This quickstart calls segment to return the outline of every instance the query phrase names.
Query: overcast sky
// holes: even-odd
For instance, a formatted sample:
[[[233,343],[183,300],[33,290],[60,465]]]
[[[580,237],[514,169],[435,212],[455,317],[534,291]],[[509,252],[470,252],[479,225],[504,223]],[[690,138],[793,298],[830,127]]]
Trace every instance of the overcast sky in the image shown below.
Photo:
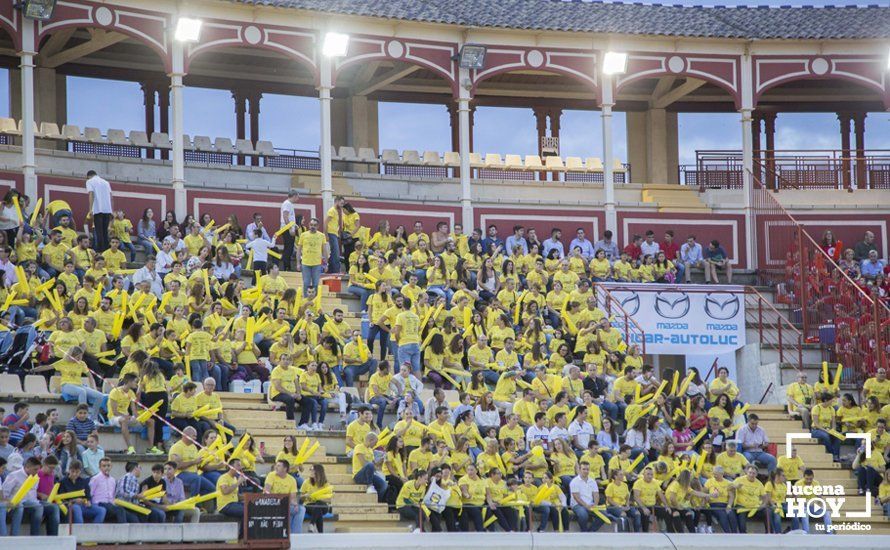
[[[69,77],[68,82],[68,122],[83,127],[143,129],[144,121],[141,89],[134,83]],[[447,151],[451,148],[449,122],[445,107],[440,105],[381,103],[379,107],[380,148]],[[317,151],[319,141],[318,104],[317,99],[265,94],[261,104],[260,131],[262,139],[270,140],[278,147]],[[537,150],[534,118],[530,109],[484,107],[476,110],[474,144],[477,152],[532,154]],[[741,148],[741,132],[738,114],[681,114],[679,118],[679,143],[681,163],[694,163],[695,150]],[[184,122],[186,134],[235,137],[234,107],[230,91],[186,88]],[[837,118],[832,114],[789,114],[779,114],[777,121],[776,147],[780,149],[838,149],[840,144]],[[601,156],[601,128],[599,112],[565,111],[561,123],[561,151],[563,156]],[[868,149],[890,149],[890,115],[886,113],[870,113],[866,122],[866,142]],[[625,116],[617,112],[614,118],[615,155],[626,160]],[[0,116],[8,116],[8,79],[5,70],[0,70]],[[792,5],[848,5],[856,2],[807,0]],[[698,5],[736,5],[742,2],[719,2],[695,0]],[[758,5],[787,5],[789,1],[759,0]],[[890,4],[890,0],[872,1],[859,4]]]

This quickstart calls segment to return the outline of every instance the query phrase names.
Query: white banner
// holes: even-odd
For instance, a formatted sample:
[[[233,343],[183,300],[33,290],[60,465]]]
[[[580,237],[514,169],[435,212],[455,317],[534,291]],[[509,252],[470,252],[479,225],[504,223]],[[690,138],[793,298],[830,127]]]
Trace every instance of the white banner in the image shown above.
[[[639,324],[645,335],[647,354],[691,355],[731,353],[745,344],[745,299],[743,287],[730,285],[674,285],[615,283],[599,283],[607,288],[628,314]],[[624,324],[614,310],[616,328],[623,331]],[[631,331],[630,342],[639,344],[639,333]],[[605,304],[605,294],[600,296],[600,303]]]

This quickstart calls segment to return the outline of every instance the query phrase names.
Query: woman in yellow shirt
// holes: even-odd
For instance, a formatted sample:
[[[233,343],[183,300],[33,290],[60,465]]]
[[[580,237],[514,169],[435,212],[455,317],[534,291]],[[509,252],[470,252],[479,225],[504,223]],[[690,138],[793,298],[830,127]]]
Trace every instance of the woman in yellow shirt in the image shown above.
[[[595,254],[594,258],[590,261],[589,269],[590,268],[591,279],[596,282],[609,280],[611,278],[612,268],[610,263],[606,256],[605,250],[601,249],[598,249]]]
[[[469,525],[471,520],[476,531],[479,532],[484,532],[484,524],[482,516],[482,508],[486,503],[486,493],[488,485],[485,479],[481,478],[475,465],[471,464],[466,467],[467,473],[457,481],[460,489],[463,506],[460,522],[462,531],[469,531]]]
[[[325,470],[323,464],[314,464],[311,468],[308,479],[303,484],[300,488],[300,492],[304,497],[304,503],[306,507],[306,514],[309,520],[315,527],[317,533],[323,533],[324,529],[324,525],[323,518],[331,509],[332,498],[323,499],[310,497],[313,493],[331,486],[327,479]]]
[[[360,299],[361,311],[367,311],[367,303],[375,288],[375,282],[370,279],[367,274],[369,268],[367,258],[363,255],[357,255],[355,262],[350,262],[349,277],[349,286],[346,290]]]
[[[550,457],[551,468],[555,477],[562,481],[563,485],[567,487],[571,481],[578,473],[578,461],[576,456],[569,444],[564,440],[558,438],[552,441],[552,451]]]
[[[643,258],[640,266],[638,270],[638,274],[639,282],[646,283],[650,283],[655,281],[654,263],[655,261],[654,256],[646,254]]]
[[[857,405],[852,394],[844,393],[841,399],[841,405],[838,407],[836,415],[838,423],[840,426],[839,431],[846,432],[862,431],[865,427],[866,422],[862,413],[862,408]]]
[[[320,412],[322,396],[321,378],[318,373],[318,362],[312,361],[306,365],[306,369],[299,375],[301,417],[299,423],[300,429],[309,430],[321,430],[322,426],[321,422],[324,418],[324,412]]]
[[[297,445],[295,437],[291,435],[288,435],[283,438],[282,446],[282,450],[278,452],[275,458],[276,462],[282,460],[288,461],[289,467],[289,472],[297,481],[299,485],[301,480],[299,473],[303,470],[301,466],[297,464],[297,457],[299,453],[299,449]]]
[[[641,513],[637,508],[630,505],[630,492],[626,480],[626,475],[622,469],[612,471],[610,478],[610,484],[605,488],[606,507],[606,514],[613,518],[625,518],[628,522],[633,532],[642,532]]]
[[[58,328],[52,332],[48,340],[51,346],[53,356],[59,358],[65,357],[72,348],[77,346],[81,343],[81,339],[78,333],[73,330],[73,324],[70,318],[66,317],[62,317],[58,322]]]
[[[675,282],[677,270],[672,261],[668,259],[663,251],[659,251],[656,256],[655,260],[652,265],[652,272],[656,282],[663,283],[671,283]]]
[[[468,451],[474,461],[482,451],[479,442],[482,438],[474,419],[473,411],[467,410],[459,415],[455,422],[455,437],[464,437],[467,439],[469,448]]]
[[[70,401],[76,400],[81,404],[90,404],[92,419],[98,419],[98,406],[102,404],[107,396],[96,389],[95,382],[87,366],[83,361],[83,349],[75,345],[69,348],[61,359],[50,365],[45,365],[32,369],[31,373],[37,373],[54,370],[60,375],[59,389],[63,398]]]
[[[469,440],[465,437],[455,437],[455,449],[450,454],[449,462],[453,470],[454,477],[466,475],[468,465],[472,464],[473,459],[470,454]]]
[[[695,533],[694,512],[692,508],[692,497],[708,498],[708,494],[691,488],[692,476],[692,471],[687,469],[680,472],[676,479],[669,484],[665,492],[665,496],[668,506],[665,513],[665,521],[669,532],[683,533],[684,525],[689,533]]]
[[[394,496],[399,494],[404,483],[408,481],[406,469],[404,439],[400,436],[393,436],[387,443],[385,450],[385,455],[381,467],[382,472],[392,490],[387,492],[388,503],[394,506],[395,502]]]
[[[141,360],[136,365],[141,380],[138,388],[140,402],[147,407],[152,407],[156,403],[161,402],[157,411],[158,418],[163,418],[167,416],[169,398],[166,379],[157,362],[148,360],[146,352],[140,351],[130,355],[131,361],[141,356]],[[163,432],[162,427],[153,415],[146,423],[148,441],[153,444],[146,454],[165,454],[163,447]],[[140,413],[144,409],[139,408]]]

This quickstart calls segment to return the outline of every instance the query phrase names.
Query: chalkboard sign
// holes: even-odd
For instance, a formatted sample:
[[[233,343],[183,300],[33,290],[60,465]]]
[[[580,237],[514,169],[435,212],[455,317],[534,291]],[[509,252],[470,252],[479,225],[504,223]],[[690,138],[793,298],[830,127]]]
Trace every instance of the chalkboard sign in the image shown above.
[[[244,520],[243,536],[244,542],[252,546],[276,546],[289,547],[290,509],[289,494],[244,494]]]

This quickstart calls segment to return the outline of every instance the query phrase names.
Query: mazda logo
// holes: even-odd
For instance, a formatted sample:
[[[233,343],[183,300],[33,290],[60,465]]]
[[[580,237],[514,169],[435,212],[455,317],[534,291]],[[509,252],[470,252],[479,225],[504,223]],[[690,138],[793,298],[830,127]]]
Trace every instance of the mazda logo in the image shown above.
[[[632,316],[636,315],[640,308],[640,297],[636,292],[628,291],[630,292],[612,293],[621,295],[618,299],[621,306],[623,308],[627,315]]]
[[[655,302],[655,307],[656,311],[662,318],[671,319],[679,319],[684,317],[688,314],[690,307],[690,298],[686,293],[682,292],[660,292],[656,295]]]
[[[741,307],[741,303],[738,295],[733,293],[728,293],[716,292],[707,294],[705,301],[705,312],[711,318],[717,320],[729,320],[735,318],[739,312]]]

